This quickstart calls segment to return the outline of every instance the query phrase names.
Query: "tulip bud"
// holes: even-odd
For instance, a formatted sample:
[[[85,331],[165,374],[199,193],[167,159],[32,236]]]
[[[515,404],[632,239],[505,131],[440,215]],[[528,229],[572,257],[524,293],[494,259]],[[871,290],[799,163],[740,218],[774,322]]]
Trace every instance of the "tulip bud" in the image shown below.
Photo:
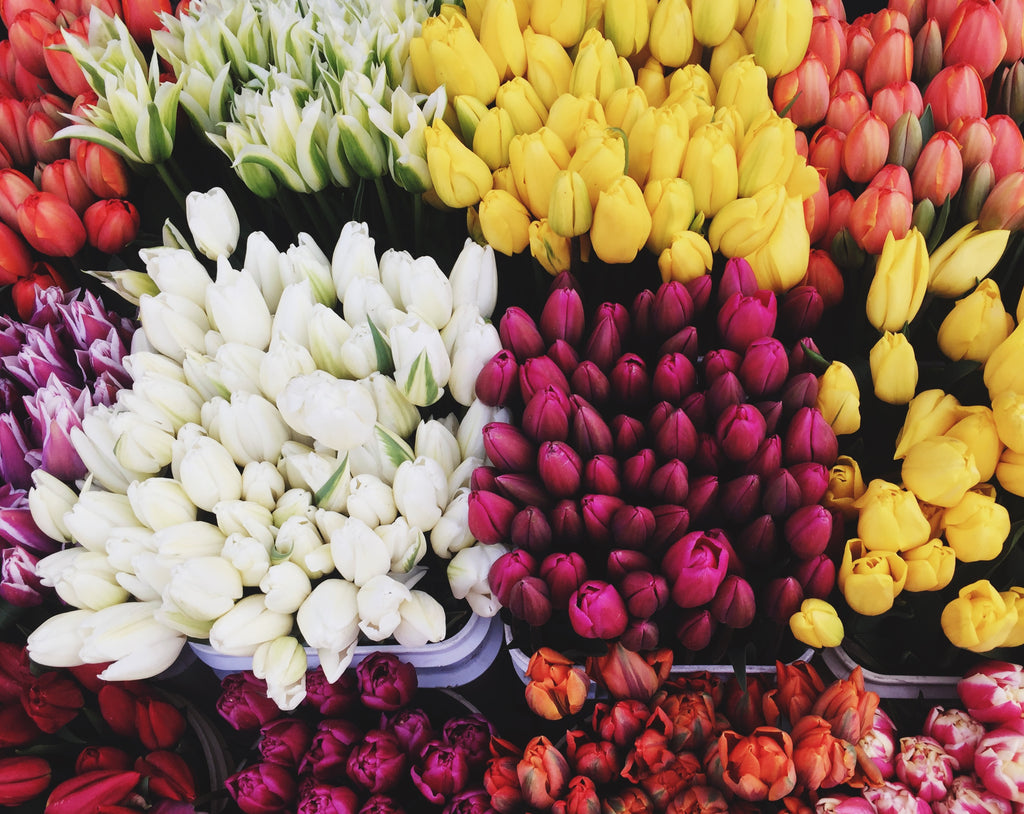
[[[693,609],[682,613],[676,629],[676,638],[686,650],[695,652],[702,650],[710,644],[717,625],[709,610]]]
[[[563,610],[567,608],[570,597],[587,578],[587,567],[582,557],[576,552],[556,552],[546,556],[540,564],[538,573],[548,586],[551,603],[554,609]]]
[[[469,494],[468,505],[468,514],[470,531],[481,543],[501,543],[508,537],[517,508],[513,502],[493,492],[483,491],[474,491]]]
[[[568,608],[570,621],[576,633],[585,638],[615,639],[623,633],[628,623],[628,614],[621,596],[612,585],[596,580],[589,580],[580,585],[570,598]]]
[[[584,360],[578,364],[572,372],[569,384],[572,392],[591,403],[598,405],[604,404],[610,397],[612,389],[609,379],[597,364],[589,360]]]

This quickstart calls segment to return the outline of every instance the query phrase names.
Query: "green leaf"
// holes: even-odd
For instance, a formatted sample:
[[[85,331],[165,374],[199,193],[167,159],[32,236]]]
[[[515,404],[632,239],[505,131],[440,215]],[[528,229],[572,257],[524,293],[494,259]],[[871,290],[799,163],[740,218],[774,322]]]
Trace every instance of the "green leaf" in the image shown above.
[[[926,144],[935,132],[935,127],[932,109],[930,104],[925,107],[923,114],[919,117],[922,133],[922,144]]]
[[[314,494],[314,503],[319,507],[322,502],[327,498],[336,487],[348,470],[349,466],[349,457],[347,453],[343,460],[334,472]]]
[[[933,226],[927,241],[927,249],[929,254],[933,253],[940,244],[942,240],[945,230],[951,208],[951,199],[948,194],[942,205],[938,210],[936,214]]]
[[[368,323],[375,349],[378,370],[385,375],[389,375],[393,373],[395,369],[392,353],[389,345],[384,337],[374,323],[372,319],[368,319]]]
[[[414,452],[407,442],[391,430],[378,423],[374,427],[382,452],[396,468],[406,461],[412,461],[415,457]]]

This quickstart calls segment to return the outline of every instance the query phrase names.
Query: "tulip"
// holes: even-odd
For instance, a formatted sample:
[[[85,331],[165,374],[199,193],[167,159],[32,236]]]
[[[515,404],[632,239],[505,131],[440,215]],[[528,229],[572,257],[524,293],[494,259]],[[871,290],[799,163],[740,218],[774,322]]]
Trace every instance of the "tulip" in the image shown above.
[[[426,92],[433,92],[443,82],[452,98],[462,94],[473,95],[486,105],[493,101],[500,81],[497,71],[486,50],[477,39],[466,17],[458,13],[450,18],[440,17],[424,28],[421,37],[414,37],[410,43],[410,60],[417,85]]]
[[[55,813],[88,810],[92,808],[109,806],[113,807],[120,803],[127,797],[141,777],[141,773],[134,771],[106,770],[93,770],[81,774],[59,783],[51,791],[46,802],[46,809]]]
[[[926,801],[919,799],[905,784],[894,781],[885,781],[880,786],[865,789],[863,793],[864,797],[876,810],[895,811],[926,811],[931,809]]]
[[[887,125],[873,112],[868,111],[859,117],[848,132],[842,148],[842,167],[847,176],[856,183],[865,183],[871,180],[884,165],[889,152],[889,134]]]
[[[985,116],[987,112],[987,104],[982,79],[975,67],[968,63],[954,63],[940,70],[928,84],[923,95],[923,100],[926,106],[931,106],[936,128],[940,130],[948,129],[949,124],[960,116]]]
[[[862,615],[878,615],[890,609],[895,598],[905,587],[907,579],[907,564],[896,552],[882,550],[869,552],[859,538],[847,540],[838,577],[839,587],[851,608]]]
[[[986,278],[981,281],[970,294],[956,302],[939,327],[937,338],[941,350],[950,360],[970,359],[984,363],[995,348],[1012,332],[1014,325],[1012,316],[1008,314],[1003,306],[998,286],[993,280]]]
[[[898,778],[909,786],[921,799],[930,802],[944,798],[951,783],[956,762],[954,758],[946,753],[938,742],[926,736],[901,738],[901,749],[895,760],[896,772]]]
[[[859,387],[851,370],[843,362],[833,361],[819,379],[819,388],[815,406],[837,434],[850,434],[856,432],[860,426]]]
[[[982,653],[1000,646],[1017,623],[1017,612],[1015,607],[1007,607],[1006,601],[987,580],[980,580],[960,588],[958,596],[946,605],[941,616],[941,625],[947,637],[956,646],[976,652]]]
[[[462,143],[446,124],[438,120],[431,129],[424,131],[427,148],[427,161],[434,189],[441,201],[453,208],[463,208],[478,203],[492,187],[490,171],[485,162]]]
[[[977,745],[986,732],[985,726],[961,710],[935,706],[929,713],[923,726],[923,734],[939,743],[945,752],[956,761],[956,768],[973,766]]]
[[[624,631],[628,620],[625,604],[621,596],[614,587],[606,583],[594,580],[583,582],[569,599],[569,618],[574,630],[580,635],[586,638],[616,639]]]
[[[1024,172],[1012,172],[997,180],[982,207],[978,216],[979,227],[986,230],[1005,228],[1019,228],[1020,197],[1024,187]]]
[[[622,176],[599,194],[598,202],[594,209],[593,223],[591,227],[591,241],[595,254],[606,263],[630,263],[651,234],[652,219],[643,198],[643,194],[636,182],[627,176]]]
[[[752,801],[769,799],[778,800],[790,792],[796,783],[796,770],[793,761],[793,743],[789,735],[773,727],[758,727],[748,736],[743,736],[729,729],[719,737],[717,752],[723,766],[723,781],[732,792],[742,799]]]
[[[926,543],[931,534],[930,526],[915,495],[910,491],[880,479],[871,480],[867,489],[853,502],[853,506],[859,510],[857,532],[865,548],[869,551],[908,551]]]
[[[76,212],[60,198],[50,193],[42,192],[35,192],[26,197],[17,210],[18,226],[20,232],[31,246],[42,253],[52,256],[70,257],[76,254],[86,242],[87,236],[86,229]]]
[[[921,440],[908,450],[902,468],[902,474],[905,485],[922,500],[940,506],[952,506],[957,504],[968,490],[981,481],[972,453],[964,442],[950,436]]]
[[[930,256],[930,267],[928,289],[942,296],[955,297],[960,296],[970,290],[978,280],[983,278],[994,268],[1005,248],[1009,233],[1006,229],[978,233],[971,222],[953,235]],[[968,252],[973,259],[969,269],[964,266]]]
[[[32,756],[12,756],[0,760],[0,775],[3,779],[3,792],[0,798],[5,806],[13,806],[21,804],[41,794],[49,787],[51,779],[51,766],[44,758]]]
[[[747,45],[758,64],[773,78],[796,68],[805,52],[810,41],[812,14],[805,4],[797,2],[780,4],[760,3],[755,2],[753,12],[742,32]]]

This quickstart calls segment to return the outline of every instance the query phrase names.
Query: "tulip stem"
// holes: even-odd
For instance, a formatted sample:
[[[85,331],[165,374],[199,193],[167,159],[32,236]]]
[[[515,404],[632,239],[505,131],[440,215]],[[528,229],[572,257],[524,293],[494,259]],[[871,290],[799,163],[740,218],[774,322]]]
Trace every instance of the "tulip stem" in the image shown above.
[[[182,212],[186,212],[185,195],[174,179],[172,178],[171,173],[165,162],[162,162],[155,165],[157,173],[180,207]]]
[[[397,248],[399,245],[399,236],[388,194],[384,184],[383,176],[378,176],[374,180],[381,208],[392,244]]]

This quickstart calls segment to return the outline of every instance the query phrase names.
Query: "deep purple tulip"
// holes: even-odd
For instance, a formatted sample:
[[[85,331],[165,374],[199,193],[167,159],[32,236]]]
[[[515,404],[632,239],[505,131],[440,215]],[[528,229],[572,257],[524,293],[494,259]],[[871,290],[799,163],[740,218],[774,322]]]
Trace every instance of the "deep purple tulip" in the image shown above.
[[[555,499],[572,498],[579,490],[582,482],[583,466],[580,456],[569,444],[561,441],[545,441],[539,445],[537,457],[537,471],[542,484]]]
[[[691,361],[681,353],[670,353],[662,356],[656,366],[651,381],[651,395],[656,400],[679,404],[695,390],[697,381],[696,369]]]
[[[267,696],[266,683],[250,674],[240,673],[232,673],[221,680],[221,691],[216,703],[217,712],[231,727],[239,731],[256,730],[264,724],[281,716],[282,712],[275,702]]]
[[[742,560],[753,568],[763,566],[773,561],[777,554],[779,545],[778,540],[778,531],[774,518],[768,514],[763,514],[756,517],[741,528],[734,536],[735,547]]]
[[[625,493],[646,498],[649,488],[651,479],[657,464],[656,457],[652,449],[641,449],[623,461],[621,469],[621,480]]]
[[[718,416],[727,408],[733,405],[744,404],[747,400],[747,395],[738,377],[734,372],[726,371],[711,381],[705,393],[706,404],[709,415]]]
[[[313,735],[309,748],[300,761],[300,774],[312,776],[316,781],[333,784],[343,783],[347,777],[347,762],[354,746],[362,740],[363,732],[352,722],[346,719],[325,719],[320,721]]]
[[[644,360],[639,355],[628,353],[620,357],[610,372],[609,379],[612,391],[618,402],[632,409],[637,409],[647,404],[651,394],[651,384]]]
[[[624,505],[622,499],[616,496],[596,494],[587,494],[580,501],[580,513],[582,517],[585,531],[593,543],[600,545],[607,545],[613,540],[613,518],[620,507]]]
[[[753,295],[759,288],[758,282],[748,261],[743,258],[730,258],[726,263],[719,281],[717,296],[717,302],[720,306],[731,296],[737,293],[747,296]]]
[[[613,539],[623,548],[641,550],[645,549],[648,541],[655,531],[655,520],[652,510],[644,506],[636,506],[624,504],[618,508],[613,516],[611,526]]]
[[[568,438],[570,417],[570,402],[567,393],[554,386],[549,385],[535,392],[526,404],[522,417],[522,427],[527,436],[536,441],[564,441]]]
[[[484,426],[482,432],[483,445],[488,458],[501,472],[513,472],[528,473],[534,470],[537,452],[535,444],[517,427],[501,422],[491,422]]]
[[[646,571],[637,570],[625,575],[619,583],[618,588],[625,601],[628,612],[634,617],[647,618],[663,608],[668,602],[670,595],[667,581],[664,576]]]
[[[655,649],[660,645],[660,628],[656,622],[648,618],[634,618],[629,621],[625,630],[619,637],[619,641],[626,649],[638,652],[643,652]]]
[[[623,459],[632,455],[646,445],[646,429],[643,422],[639,419],[625,414],[621,414],[614,417],[610,426],[610,430],[613,440],[613,453]]]
[[[689,417],[682,408],[677,408],[669,412],[661,426],[656,430],[652,446],[658,455],[665,459],[678,459],[684,462],[691,460],[695,456],[697,445],[697,431]]]
[[[780,625],[787,625],[792,615],[798,612],[805,596],[800,582],[793,576],[773,579],[764,587],[760,604],[762,612],[772,621]]]
[[[622,303],[607,301],[600,304],[596,309],[593,316],[595,324],[605,318],[611,318],[614,322],[617,330],[620,336],[624,337],[628,336],[632,328],[632,323],[628,307],[627,309]]]
[[[761,486],[760,477],[753,474],[738,476],[727,481],[719,481],[718,502],[724,509],[733,524],[744,524],[760,509],[761,495]]]
[[[70,355],[55,333],[53,325],[46,325],[42,331],[26,331],[24,342],[16,354],[5,358],[6,372],[30,393],[46,385],[51,376],[68,385],[80,387],[84,384],[83,376],[72,360],[64,355]]]
[[[592,361],[602,370],[608,372],[622,353],[623,340],[614,316],[608,313],[595,323],[586,343],[583,354],[584,358]]]
[[[587,578],[587,566],[582,556],[577,552],[555,552],[548,554],[540,564],[539,575],[547,583],[552,607],[557,610],[565,610],[568,604],[569,598]]]
[[[816,364],[807,353],[808,350],[816,354],[820,355],[820,350],[812,338],[807,335],[793,344],[790,351],[790,369],[793,374],[812,371],[816,368]]]
[[[553,535],[567,548],[581,543],[585,538],[585,528],[577,500],[560,500],[549,512],[548,517]]]
[[[520,365],[530,358],[539,356],[544,353],[545,344],[538,328],[534,321],[524,309],[513,306],[508,308],[499,321],[499,335],[504,348],[511,350]]]
[[[512,545],[526,550],[537,555],[544,555],[551,547],[554,536],[544,508],[530,504],[517,513],[513,519],[509,536],[509,540]]]
[[[771,435],[775,433],[783,416],[783,407],[781,401],[775,400],[765,400],[754,403],[754,405],[764,418],[766,423],[766,435]]]
[[[727,574],[729,562],[729,553],[720,540],[702,531],[694,531],[686,534],[669,548],[662,559],[661,570],[670,583],[672,599],[680,608],[694,608],[708,603],[714,596]]]
[[[794,413],[783,438],[783,460],[788,465],[809,461],[814,461],[829,467],[833,465],[838,454],[838,442],[834,431],[816,408],[804,407]]]
[[[746,462],[743,468],[745,472],[759,475],[763,480],[780,468],[782,461],[782,443],[780,438],[777,434],[766,437],[752,459]]]
[[[802,372],[790,377],[784,385],[781,396],[785,412],[790,415],[803,407],[813,407],[816,402],[819,388],[819,381],[817,376],[810,372]]]
[[[417,674],[414,666],[393,654],[377,651],[361,661],[356,668],[356,675],[362,704],[371,709],[386,712],[390,712],[405,706],[410,702],[417,689]]]
[[[469,779],[470,771],[465,751],[461,746],[449,744],[439,741],[431,741],[424,749],[418,760],[411,769],[411,774],[414,784],[428,801],[436,805],[443,805],[452,797],[464,789]]]
[[[618,459],[613,456],[601,454],[593,457],[584,465],[582,488],[584,492],[598,494],[619,495],[622,489]]]
[[[582,397],[575,395],[570,398],[573,405],[570,430],[570,441],[579,454],[588,458],[600,454],[612,454],[614,450],[614,441],[611,430],[599,411]]]
[[[580,364],[580,357],[579,353],[573,346],[562,340],[557,340],[548,347],[547,355],[557,366],[566,377],[570,377]]]
[[[647,553],[633,549],[615,548],[607,554],[605,565],[605,571],[607,579],[614,584],[620,584],[627,574],[640,570],[645,571],[654,571],[657,567],[656,563]]]
[[[346,671],[334,684],[328,681],[321,668],[318,667],[306,673],[306,696],[302,705],[316,709],[322,717],[330,718],[344,716],[358,703],[358,685],[354,671]]]
[[[507,403],[518,394],[518,364],[513,353],[509,350],[503,349],[495,354],[482,368],[476,380],[475,389],[476,396],[485,404],[491,406],[499,406]]]
[[[664,424],[673,411],[679,408],[667,401],[662,401],[655,404],[648,413],[646,423],[646,428],[649,435],[653,438]]]
[[[675,635],[680,644],[687,650],[696,652],[704,649],[710,644],[716,629],[717,624],[708,609],[692,609],[682,613],[676,626]]]
[[[263,760],[280,764],[292,768],[297,769],[310,747],[313,735],[313,731],[309,724],[297,718],[289,717],[269,722],[260,729],[259,751]]]
[[[595,362],[584,359],[570,375],[570,386],[573,393],[577,394],[594,405],[601,405],[607,402],[611,395],[611,385],[608,377]]]
[[[322,814],[326,812],[333,814],[358,814],[360,807],[359,795],[352,789],[348,787],[321,783],[312,783],[304,786],[298,800],[297,814]]]
[[[489,758],[489,749],[494,730],[490,722],[482,714],[475,713],[449,719],[443,726],[442,733],[442,742],[462,747],[466,755],[470,768],[475,769],[482,768]]]
[[[274,763],[255,763],[228,777],[225,781],[225,787],[241,809],[249,814],[268,814],[285,811],[295,806],[297,798],[297,783],[293,770]]]
[[[89,391],[72,387],[54,377],[50,379],[32,395],[24,398],[23,403],[32,423],[33,434],[41,452],[41,467],[59,479],[70,482],[85,476],[87,470],[71,441],[72,430],[82,428],[82,420],[91,403]]]
[[[651,474],[649,482],[649,489],[651,496],[656,503],[685,504],[689,493],[689,472],[685,463],[678,459],[671,459],[659,467]]]
[[[821,294],[816,287],[809,285],[801,285],[789,290],[782,298],[779,308],[779,325],[789,336],[811,334],[816,330],[824,313],[824,301]]]
[[[517,504],[494,492],[471,491],[468,498],[468,522],[470,531],[477,540],[484,543],[497,543],[507,541],[510,532],[512,521],[518,510]]]
[[[791,465],[788,469],[800,487],[802,504],[807,505],[817,503],[823,498],[827,490],[829,474],[828,469],[822,464],[812,461]]]
[[[764,511],[776,518],[785,518],[802,505],[802,497],[799,483],[787,468],[780,468],[762,480],[763,487],[762,494],[762,507]]]
[[[713,278],[709,275],[702,275],[686,283],[685,286],[693,302],[695,315],[703,313],[711,299],[713,287]]]
[[[754,339],[773,335],[776,326],[777,306],[775,295],[771,291],[760,290],[748,296],[738,293],[733,294],[727,298],[720,308],[716,320],[719,333],[726,347],[742,353]]]
[[[638,336],[649,336],[653,334],[654,330],[653,316],[655,297],[655,293],[650,289],[644,288],[635,296],[630,308],[630,314],[632,325]]]
[[[690,324],[693,318],[695,310],[693,300],[683,283],[671,281],[662,284],[656,292],[654,306],[654,324],[659,336],[668,337]]]
[[[719,501],[718,496],[720,485],[718,477],[711,474],[691,478],[689,490],[685,504],[692,524],[706,526],[719,515]]]
[[[738,375],[745,390],[755,399],[773,396],[786,382],[789,372],[789,361],[786,349],[780,341],[774,337],[769,336],[753,340],[744,353],[742,362],[738,371]]]
[[[584,638],[615,639],[623,633],[628,622],[628,614],[623,599],[616,589],[609,583],[597,580],[588,580],[571,596],[568,607],[569,619],[575,632]]]
[[[665,504],[651,507],[655,518],[655,531],[651,538],[649,545],[651,553],[660,552],[683,536],[689,530],[690,518],[689,511],[683,506],[672,504]]]
[[[532,474],[514,473],[500,474],[493,479],[494,485],[494,490],[521,505],[546,507],[550,505],[552,501],[550,496],[536,476]]]
[[[373,794],[366,799],[359,810],[358,814],[405,814],[405,810],[395,798],[385,794]]]
[[[380,793],[394,788],[406,776],[408,762],[398,739],[393,733],[380,730],[372,730],[367,732],[362,740],[353,746],[346,763],[346,771],[348,778],[360,788],[371,793]]]
[[[585,327],[585,315],[582,300],[578,291],[574,288],[559,288],[552,291],[544,304],[539,321],[539,330],[545,341],[549,344],[561,339],[571,345],[578,345],[582,339]]]
[[[467,788],[457,794],[453,795],[446,805],[441,814],[497,814],[492,807],[490,794],[484,788]]]
[[[15,488],[28,491],[32,486],[31,472],[40,466],[41,458],[39,451],[33,448],[20,423],[12,413],[0,414],[0,478]]]
[[[693,325],[688,325],[665,339],[657,349],[657,357],[678,352],[695,364],[700,356],[700,349],[697,329]]]
[[[434,728],[426,711],[420,708],[411,707],[398,710],[384,717],[380,727],[396,736],[403,751],[410,755],[418,755],[424,746],[435,737]]]
[[[802,585],[805,597],[826,599],[834,587],[836,576],[835,562],[826,555],[822,554],[809,559],[797,561],[792,567],[792,573]]]
[[[707,352],[702,361],[702,369],[705,380],[710,382],[727,373],[736,374],[742,365],[743,355],[737,351],[726,348],[717,348]]]
[[[0,553],[0,598],[11,605],[18,607],[35,607],[42,603],[49,591],[43,587],[36,573],[36,565],[38,558],[19,546],[15,545],[3,549]]]
[[[531,553],[522,549],[514,549],[499,556],[492,564],[488,573],[488,582],[492,592],[501,604],[508,606],[513,586],[518,582],[530,576],[535,576],[538,572],[537,561]]]
[[[748,627],[754,620],[756,613],[756,604],[753,590],[751,586],[745,579],[730,573],[723,581],[715,595],[710,602],[709,609],[717,621],[733,629],[740,629]]]
[[[479,466],[474,469],[470,479],[470,486],[473,491],[499,491],[496,478],[500,473],[495,466]]]
[[[550,620],[552,613],[552,605],[547,584],[540,576],[526,576],[514,582],[510,589],[507,606],[512,614],[532,627],[539,627],[545,624]]]
[[[832,534],[832,516],[828,509],[818,504],[810,504],[798,508],[786,518],[783,528],[783,537],[796,557],[803,559],[809,559],[825,552]]]
[[[715,426],[715,436],[723,453],[729,460],[741,463],[752,459],[766,436],[766,422],[764,417],[755,406],[747,404],[738,404],[727,407],[720,415]]]
[[[55,552],[61,547],[58,542],[50,538],[40,530],[32,518],[28,503],[27,493],[20,490],[11,490],[9,494],[10,500],[0,503],[0,541],[27,549],[35,555],[42,556]],[[2,505],[7,502],[11,505]]]
[[[696,429],[700,432],[704,432],[708,430],[711,424],[707,395],[704,391],[695,391],[684,398],[679,405],[687,414],[690,418]]]
[[[533,397],[535,393],[547,387],[553,387],[565,393],[570,393],[569,382],[564,372],[553,359],[545,355],[533,357],[520,364],[518,375],[520,391],[524,402],[529,402]]]

